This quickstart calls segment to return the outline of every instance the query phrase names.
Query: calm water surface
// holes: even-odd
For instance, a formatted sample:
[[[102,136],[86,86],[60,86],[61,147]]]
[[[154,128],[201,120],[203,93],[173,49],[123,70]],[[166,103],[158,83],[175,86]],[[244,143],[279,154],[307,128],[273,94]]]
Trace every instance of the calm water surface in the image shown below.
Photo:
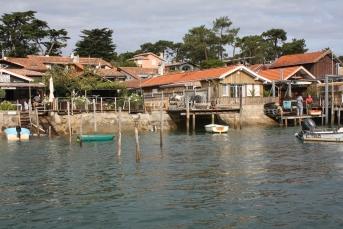
[[[165,144],[162,152],[159,147],[159,135],[155,133],[148,133],[141,136],[142,160],[138,165],[135,161],[134,136],[124,135],[123,154],[119,159],[115,154],[115,143],[96,143],[84,144],[82,148],[75,144],[69,145],[65,138],[56,138],[52,140],[35,138],[28,142],[7,143],[4,139],[0,140],[0,228],[339,228],[343,226],[343,144],[301,144],[293,135],[296,129],[268,128],[247,128],[240,131],[231,130],[227,135],[214,135],[202,133],[187,136],[183,133],[171,133],[165,135]]]

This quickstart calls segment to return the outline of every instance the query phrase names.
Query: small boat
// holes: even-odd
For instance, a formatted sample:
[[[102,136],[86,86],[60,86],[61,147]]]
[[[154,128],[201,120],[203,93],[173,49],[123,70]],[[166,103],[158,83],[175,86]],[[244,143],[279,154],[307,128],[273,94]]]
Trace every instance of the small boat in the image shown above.
[[[305,119],[302,125],[302,129],[297,133],[294,135],[297,137],[301,140],[304,141],[313,141],[332,142],[343,142],[343,128],[335,129],[316,129],[316,125],[312,119]]]
[[[78,142],[93,141],[112,141],[114,137],[114,135],[106,134],[95,134],[91,135],[81,135],[77,136],[77,140]]]
[[[225,125],[213,124],[207,124],[209,125],[205,125],[205,129],[207,132],[216,133],[224,133],[228,131],[229,127],[230,126]]]
[[[29,140],[29,138],[31,134],[30,130],[26,128],[23,128],[19,126],[16,127],[6,128],[4,131],[5,134],[7,139],[11,141],[25,140]]]

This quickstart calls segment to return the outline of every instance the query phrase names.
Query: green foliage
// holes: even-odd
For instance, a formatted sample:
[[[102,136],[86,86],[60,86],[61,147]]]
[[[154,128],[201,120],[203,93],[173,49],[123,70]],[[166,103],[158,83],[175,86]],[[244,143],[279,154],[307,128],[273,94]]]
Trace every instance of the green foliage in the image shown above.
[[[16,110],[16,106],[11,103],[12,102],[6,101],[4,101],[0,103],[0,110]]]
[[[286,42],[282,47],[282,55],[288,55],[293,54],[304,53],[309,49],[306,49],[305,39],[292,39],[292,41],[290,42]]]
[[[81,35],[81,40],[76,43],[76,47],[74,50],[78,55],[82,56],[86,56],[102,58],[108,61],[114,60],[116,56],[115,49],[116,47],[114,43],[112,38],[113,30],[106,28],[100,28],[102,29],[82,30],[83,35]]]
[[[6,97],[6,91],[4,89],[0,89],[0,99],[2,99]]]
[[[218,18],[213,22],[213,26],[212,30],[216,35],[218,43],[217,46],[218,53],[218,57],[222,60],[224,56],[225,46],[226,45],[233,45],[234,42],[237,35],[239,31],[239,28],[232,28],[232,21],[226,16]]]
[[[199,64],[204,60],[215,59],[216,57],[216,42],[217,42],[215,34],[212,30],[208,29],[203,25],[202,26],[196,27],[189,30],[187,34],[183,37],[184,44],[182,48],[185,54],[185,57],[194,63]]]
[[[338,58],[342,63],[343,61],[343,56],[339,56]]]
[[[263,32],[261,36],[262,36],[265,41],[269,43],[267,50],[266,57],[265,59],[271,61],[275,59],[281,55],[282,51],[282,46],[287,39],[287,33],[282,29],[277,29],[273,28],[265,32]]]
[[[95,69],[86,68],[82,74],[77,74],[73,71],[64,69],[60,67],[54,67],[44,74],[43,80],[46,85],[49,85],[49,80],[51,76],[53,78],[55,93],[56,97],[70,97],[74,91],[75,93],[82,94],[86,91],[97,90],[109,90],[113,89],[114,90],[121,89],[121,90],[125,89],[125,85],[119,82],[114,81],[110,81],[103,78],[95,73]]]
[[[225,63],[222,61],[218,59],[211,59],[206,61],[206,60],[201,62],[200,66],[202,69],[206,69],[218,67],[221,67],[225,66]]]
[[[130,60],[136,53],[134,52],[127,52],[119,54],[115,60],[115,61],[112,62],[113,65],[117,67],[137,67],[137,66],[134,61]]]
[[[246,36],[240,39],[239,38],[238,44],[241,50],[241,53],[237,56],[244,59],[250,63],[250,64],[263,63],[265,62],[266,52],[267,54],[268,45],[262,37],[263,36],[256,35],[252,36]]]
[[[60,30],[51,29],[45,21],[40,20],[35,17],[36,11],[26,11],[24,12],[15,12],[8,14],[4,14],[0,19],[0,41],[2,44],[2,49],[6,52],[6,56],[23,57],[30,54],[61,54],[61,48],[66,46],[66,42],[69,37],[67,37],[67,33],[64,29]]]

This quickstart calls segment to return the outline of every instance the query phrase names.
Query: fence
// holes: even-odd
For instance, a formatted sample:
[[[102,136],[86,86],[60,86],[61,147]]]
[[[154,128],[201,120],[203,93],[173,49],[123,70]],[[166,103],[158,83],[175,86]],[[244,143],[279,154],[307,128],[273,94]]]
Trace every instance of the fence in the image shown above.
[[[163,108],[169,110],[178,110],[185,109],[187,101],[189,102],[191,108],[196,109],[224,108],[230,108],[240,106],[240,98],[222,97],[213,98],[209,99],[207,90],[201,89],[203,90],[191,90],[179,92],[171,93],[164,93],[162,101],[162,93],[144,93],[144,101],[146,110],[159,110],[163,102]],[[277,97],[242,97],[242,105],[262,105],[267,103],[278,102],[279,98]]]
[[[71,108],[71,112],[75,113],[80,112],[87,112],[94,111],[99,112],[118,111],[120,107],[123,111],[127,111],[130,113],[136,113],[144,111],[144,107],[143,100],[138,98],[122,97],[83,97],[67,98],[59,97],[54,99],[54,102],[45,106],[46,110],[51,110],[57,112],[67,112],[67,104],[69,101]]]

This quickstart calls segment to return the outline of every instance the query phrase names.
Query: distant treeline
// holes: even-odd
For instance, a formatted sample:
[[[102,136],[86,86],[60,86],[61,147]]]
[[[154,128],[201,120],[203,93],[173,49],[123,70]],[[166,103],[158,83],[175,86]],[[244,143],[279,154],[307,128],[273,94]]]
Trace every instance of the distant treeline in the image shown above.
[[[188,61],[201,66],[205,68],[219,66],[223,65],[223,59],[229,59],[232,63],[243,62],[247,62],[251,64],[260,63],[266,63],[272,61],[279,56],[287,54],[303,53],[307,51],[306,44],[304,39],[293,39],[289,41],[287,38],[287,32],[282,29],[277,28],[273,28],[258,35],[239,36],[239,28],[235,27],[229,17],[225,16],[214,20],[211,28],[208,28],[204,25],[192,28],[183,36],[182,42],[176,42],[164,40],[160,40],[154,43],[145,43],[141,45],[139,50],[117,54],[115,50],[116,46],[113,41],[113,30],[106,28],[97,28],[89,30],[81,30],[82,34],[74,50],[75,54],[82,56],[100,57],[113,63],[120,66],[132,66],[135,64],[129,61],[135,54],[146,52],[152,52],[159,55],[162,51],[167,59],[175,61]],[[36,11],[26,11],[24,12],[14,12],[7,14],[3,14],[0,19],[0,41],[1,47],[6,56],[20,57],[24,57],[31,54],[48,55],[62,55],[62,48],[67,47],[67,42],[69,38],[66,29],[54,29],[49,26],[47,22],[36,18]],[[232,50],[229,54],[227,50]]]

